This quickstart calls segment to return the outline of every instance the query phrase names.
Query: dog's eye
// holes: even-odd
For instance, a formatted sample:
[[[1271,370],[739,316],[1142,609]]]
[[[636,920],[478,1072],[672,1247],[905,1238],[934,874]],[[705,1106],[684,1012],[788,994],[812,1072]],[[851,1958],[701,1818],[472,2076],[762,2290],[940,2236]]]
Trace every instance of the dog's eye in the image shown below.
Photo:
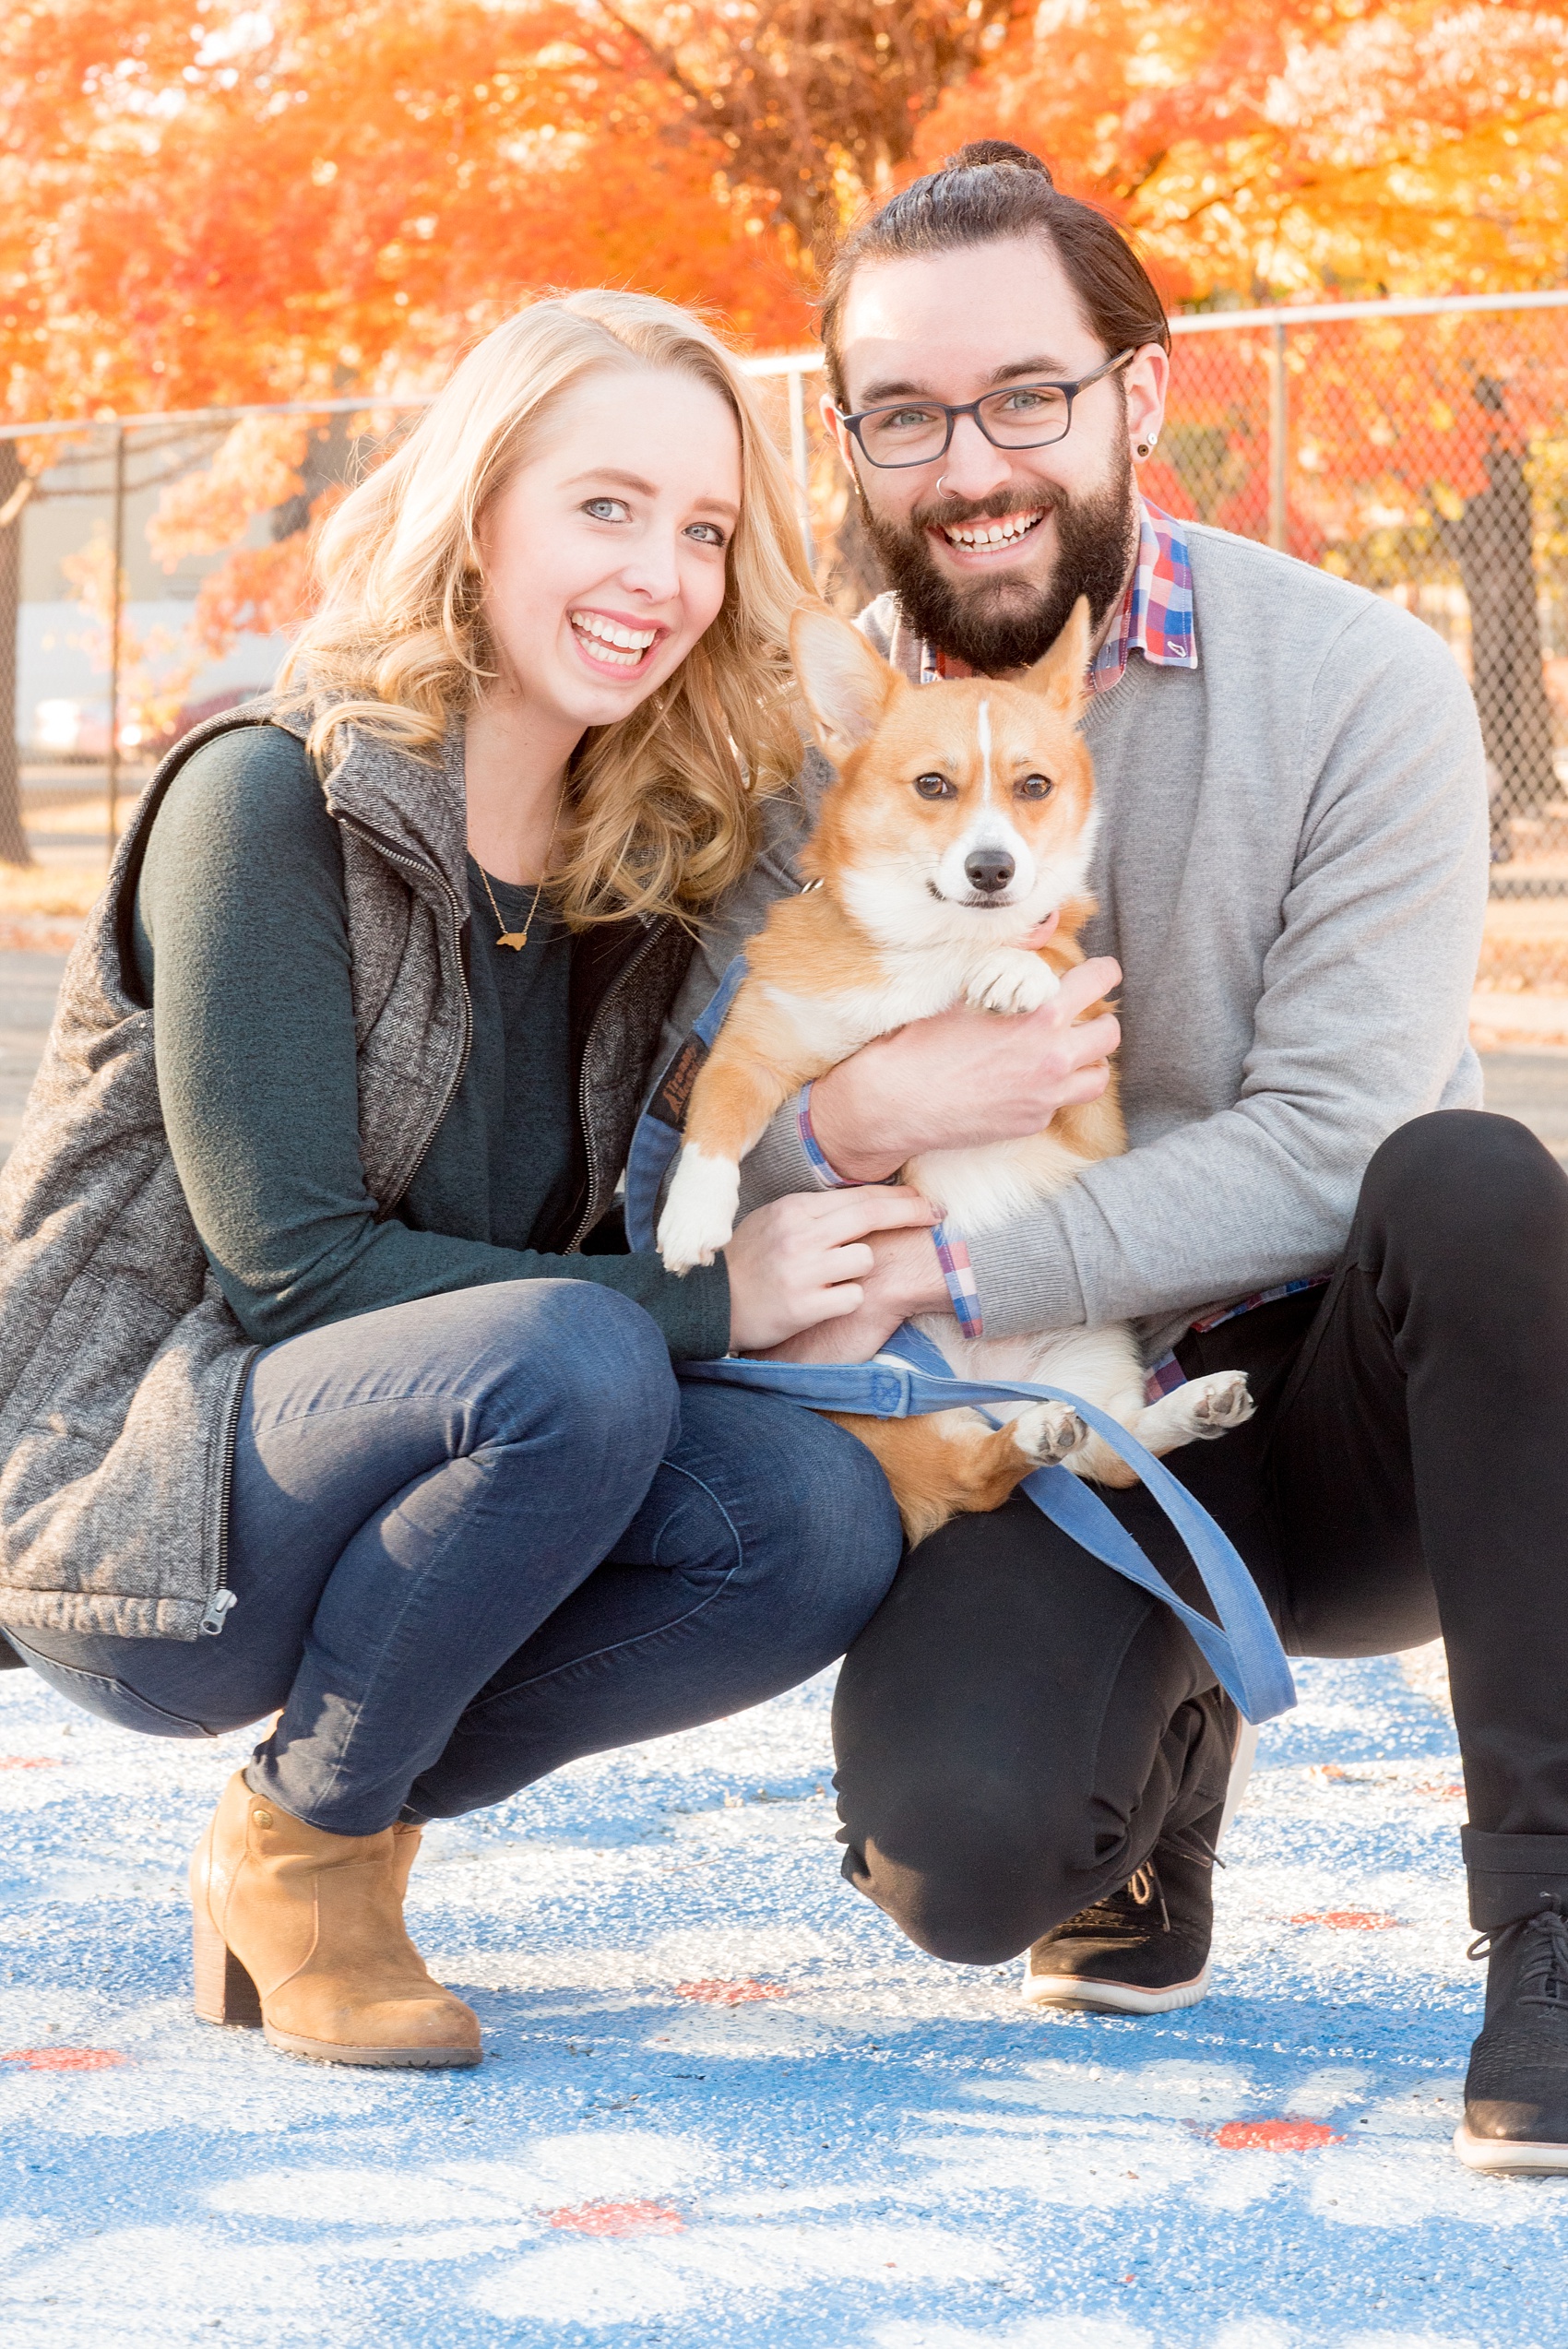
[[[937,800],[956,795],[956,788],[949,778],[939,773],[921,774],[915,781],[915,789],[920,796],[927,800]]]
[[[1053,780],[1044,776],[1037,773],[1028,775],[1019,780],[1015,787],[1015,794],[1022,799],[1041,800],[1051,795],[1054,788]]]

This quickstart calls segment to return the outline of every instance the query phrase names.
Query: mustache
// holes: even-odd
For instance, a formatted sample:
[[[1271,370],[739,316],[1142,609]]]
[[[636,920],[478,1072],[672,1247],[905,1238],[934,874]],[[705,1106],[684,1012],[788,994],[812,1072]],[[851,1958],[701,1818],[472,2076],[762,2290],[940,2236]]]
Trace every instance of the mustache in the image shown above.
[[[1004,488],[980,500],[964,500],[953,497],[936,498],[912,510],[909,526],[915,530],[955,528],[982,521],[997,521],[1017,514],[1049,514],[1068,502],[1064,492],[1042,486],[1028,493],[1018,488]]]

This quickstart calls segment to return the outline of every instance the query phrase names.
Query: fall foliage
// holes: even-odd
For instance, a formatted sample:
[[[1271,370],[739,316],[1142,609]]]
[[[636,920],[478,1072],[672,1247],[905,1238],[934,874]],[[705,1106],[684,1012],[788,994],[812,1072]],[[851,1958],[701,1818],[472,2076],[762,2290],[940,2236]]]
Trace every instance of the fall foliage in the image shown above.
[[[1503,0],[727,0],[723,6],[628,0],[13,0],[0,35],[0,386],[11,418],[96,414],[422,388],[464,344],[540,286],[625,282],[707,306],[755,348],[809,341],[816,248],[851,211],[974,136],[1013,136],[1048,157],[1062,184],[1107,206],[1135,235],[1172,302],[1208,306],[1311,295],[1540,288],[1562,282],[1568,197],[1568,10]],[[157,528],[161,553],[232,546],[250,514],[274,516],[268,542],[242,549],[203,591],[192,641],[208,651],[296,611],[304,583],[303,522],[344,477],[350,430],[258,420],[239,425],[205,469],[170,485]],[[1458,504],[1484,487],[1484,445],[1472,431],[1478,363],[1459,336],[1392,353],[1385,381],[1314,368],[1300,381],[1300,431],[1324,452],[1399,415],[1390,470],[1422,496],[1439,482]],[[1259,473],[1231,450],[1229,485],[1168,467],[1165,494],[1256,529]],[[1321,499],[1302,491],[1291,523],[1299,552],[1321,555],[1337,529],[1325,460]],[[0,451],[0,510],[53,453],[41,443]],[[1218,375],[1205,380],[1217,424],[1237,406]],[[1509,406],[1510,446],[1531,422],[1526,394]]]
[[[20,0],[0,31],[0,379],[13,417],[288,397],[422,379],[531,288],[551,282],[627,281],[716,307],[739,333],[766,347],[809,334],[814,241],[859,204],[973,135],[1016,136],[1048,155],[1063,183],[1111,206],[1139,236],[1176,300],[1267,299],[1322,289],[1406,292],[1556,284],[1563,267],[1568,16],[1504,0],[1400,0],[1378,8],[1300,0],[1050,0],[1037,12],[1015,1],[743,0],[733,6],[481,5],[481,0],[284,0],[268,11],[228,0]]]

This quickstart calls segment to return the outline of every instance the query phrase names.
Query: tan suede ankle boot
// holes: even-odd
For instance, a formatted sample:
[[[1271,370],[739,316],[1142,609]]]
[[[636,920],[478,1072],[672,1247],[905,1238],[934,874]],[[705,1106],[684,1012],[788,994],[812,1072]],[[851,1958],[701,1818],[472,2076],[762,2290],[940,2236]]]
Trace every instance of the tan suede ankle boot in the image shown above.
[[[287,2052],[330,2063],[414,2068],[473,2065],[482,2058],[478,2021],[470,2009],[431,1978],[403,1927],[402,1896],[418,1842],[418,1831],[388,1829],[375,1835],[344,1838],[315,1829],[251,1790],[239,1772],[227,1786],[191,1863],[196,2014],[210,2023],[261,2023],[268,2042]]]

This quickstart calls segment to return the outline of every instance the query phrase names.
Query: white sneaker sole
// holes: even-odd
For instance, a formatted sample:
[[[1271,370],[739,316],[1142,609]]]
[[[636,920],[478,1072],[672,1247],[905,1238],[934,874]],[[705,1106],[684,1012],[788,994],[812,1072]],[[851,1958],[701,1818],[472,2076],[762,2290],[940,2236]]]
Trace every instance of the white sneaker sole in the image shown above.
[[[1478,2172],[1522,2175],[1568,2175],[1568,2145],[1486,2139],[1473,2136],[1463,2121],[1455,2130],[1451,2143],[1458,2158],[1467,2167]]]
[[[1137,2014],[1156,2014],[1193,2007],[1204,2000],[1208,1986],[1210,1968],[1206,1962],[1200,1975],[1188,1982],[1155,1991],[1123,1983],[1073,1975],[1032,1975],[1026,1970],[1020,1992],[1024,2002],[1062,2008]]]

